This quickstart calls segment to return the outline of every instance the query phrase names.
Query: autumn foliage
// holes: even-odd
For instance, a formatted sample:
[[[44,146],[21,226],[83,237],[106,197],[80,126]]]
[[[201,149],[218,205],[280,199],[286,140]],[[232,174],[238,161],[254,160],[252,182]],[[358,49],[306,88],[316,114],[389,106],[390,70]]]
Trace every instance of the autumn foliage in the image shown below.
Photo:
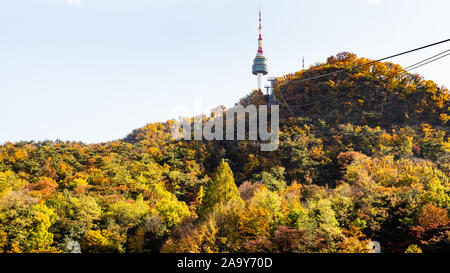
[[[174,141],[169,133],[173,121],[149,124],[134,131],[124,139],[98,144],[56,141],[7,143],[0,146],[0,252],[67,252],[69,243],[78,242],[82,252],[284,252],[368,253],[371,241],[379,241],[383,252],[411,253],[450,252],[450,190],[449,91],[415,74],[403,73],[401,66],[391,63],[376,63],[310,81],[300,80],[359,65],[371,61],[349,53],[341,53],[309,68],[277,79],[275,93],[280,105],[280,146],[276,152],[261,152],[256,141]],[[240,104],[265,104],[267,99],[260,91],[255,91],[240,100]],[[204,123],[212,116],[204,115]]]

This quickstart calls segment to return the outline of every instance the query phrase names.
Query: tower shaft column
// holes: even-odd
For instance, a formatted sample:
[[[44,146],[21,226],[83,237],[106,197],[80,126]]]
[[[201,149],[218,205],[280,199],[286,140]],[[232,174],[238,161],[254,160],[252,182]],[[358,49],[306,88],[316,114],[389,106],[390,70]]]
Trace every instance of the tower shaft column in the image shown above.
[[[257,90],[262,90],[262,81],[263,73],[258,73],[257,76]]]

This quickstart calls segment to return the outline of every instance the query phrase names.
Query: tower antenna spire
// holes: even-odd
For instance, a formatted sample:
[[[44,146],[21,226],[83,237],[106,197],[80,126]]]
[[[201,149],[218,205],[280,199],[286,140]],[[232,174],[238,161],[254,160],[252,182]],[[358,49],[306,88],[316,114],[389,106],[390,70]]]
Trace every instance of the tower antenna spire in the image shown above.
[[[262,17],[261,8],[260,6],[259,15],[259,30],[258,47],[258,54],[263,55],[262,40],[263,42],[262,35]]]

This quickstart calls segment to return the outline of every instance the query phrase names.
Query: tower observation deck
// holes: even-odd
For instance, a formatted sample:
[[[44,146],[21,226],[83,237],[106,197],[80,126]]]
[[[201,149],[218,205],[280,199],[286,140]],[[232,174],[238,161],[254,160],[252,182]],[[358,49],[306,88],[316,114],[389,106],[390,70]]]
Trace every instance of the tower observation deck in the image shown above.
[[[262,40],[262,25],[261,10],[259,13],[259,30],[258,49],[257,54],[253,61],[252,71],[253,75],[257,75],[257,88],[258,90],[262,89],[262,78],[263,76],[268,74],[267,61],[263,53]]]

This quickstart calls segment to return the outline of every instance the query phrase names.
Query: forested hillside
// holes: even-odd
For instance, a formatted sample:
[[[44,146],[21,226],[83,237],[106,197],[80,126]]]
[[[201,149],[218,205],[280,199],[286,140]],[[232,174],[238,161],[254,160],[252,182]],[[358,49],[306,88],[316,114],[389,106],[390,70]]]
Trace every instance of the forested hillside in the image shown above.
[[[280,105],[280,148],[273,152],[261,152],[256,141],[173,141],[170,132],[173,121],[150,124],[134,131],[122,140],[90,145],[58,141],[6,143],[0,147],[0,252],[68,252],[68,246],[80,243],[82,252],[367,252],[369,241],[380,241],[383,252],[450,252],[450,147],[448,122],[450,118],[449,90],[419,76],[403,72],[401,66],[391,63],[379,63],[350,70],[327,77],[306,81],[301,80],[370,62],[349,53],[341,53],[309,68],[277,79],[275,93]],[[259,91],[254,91],[238,103],[259,105],[266,104],[267,98]],[[204,116],[205,122],[212,117]]]

